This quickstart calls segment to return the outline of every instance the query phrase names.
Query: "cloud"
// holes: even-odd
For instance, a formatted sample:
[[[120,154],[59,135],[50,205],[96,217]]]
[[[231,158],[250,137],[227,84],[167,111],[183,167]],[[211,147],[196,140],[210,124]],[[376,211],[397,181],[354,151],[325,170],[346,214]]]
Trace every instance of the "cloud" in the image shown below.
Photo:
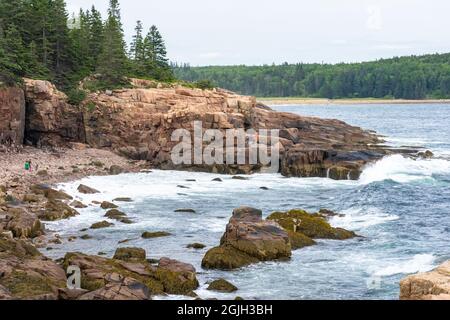
[[[367,7],[368,18],[367,19],[366,26],[369,30],[376,31],[380,31],[383,27],[383,19],[381,9],[379,6],[372,5],[372,6]]]

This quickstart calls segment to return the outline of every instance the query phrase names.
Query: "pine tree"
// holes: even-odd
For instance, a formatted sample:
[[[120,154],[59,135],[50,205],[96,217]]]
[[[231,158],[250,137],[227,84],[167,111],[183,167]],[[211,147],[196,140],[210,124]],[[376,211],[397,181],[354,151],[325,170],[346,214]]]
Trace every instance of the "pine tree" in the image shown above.
[[[142,59],[143,55],[143,40],[144,42],[143,35],[143,27],[142,23],[139,19],[135,28],[135,34],[133,38],[132,42],[130,46],[130,58],[136,61],[138,61]]]
[[[78,16],[73,16],[70,21],[71,27],[70,35],[72,43],[72,47],[73,55],[76,67],[74,71],[77,74],[73,76],[77,79],[75,80],[80,80],[90,74],[92,70],[93,60],[90,50],[90,39],[89,16],[89,12],[85,12],[81,9]]]
[[[22,72],[20,67],[14,60],[14,58],[9,51],[8,53],[9,44],[2,27],[0,24],[0,85],[6,84],[9,85],[16,83],[19,80],[18,77]]]
[[[103,34],[104,32],[103,27],[103,23],[102,18],[100,13],[93,5],[90,11],[88,21],[89,19],[89,39],[90,57],[92,61],[92,65],[90,67],[91,71],[95,71],[95,67],[97,66],[98,62],[98,58],[100,53],[102,49],[103,39]]]
[[[50,33],[49,38],[51,42],[53,56],[51,57],[52,63],[51,69],[52,69],[56,83],[67,87],[69,81],[68,76],[73,68],[72,64],[73,60],[72,43],[69,34],[69,30],[67,25],[68,17],[64,0],[54,0],[51,2],[50,21]]]
[[[110,6],[108,10],[108,16],[104,28],[102,50],[99,58],[97,70],[102,76],[105,81],[112,85],[115,85],[123,83],[127,72],[127,58],[124,37],[121,25],[119,4],[117,0],[110,0]]]
[[[144,40],[144,68],[146,75],[155,79],[164,81],[171,80],[173,76],[170,66],[169,67],[167,56],[166,58],[167,53],[164,41],[157,27],[153,25]]]

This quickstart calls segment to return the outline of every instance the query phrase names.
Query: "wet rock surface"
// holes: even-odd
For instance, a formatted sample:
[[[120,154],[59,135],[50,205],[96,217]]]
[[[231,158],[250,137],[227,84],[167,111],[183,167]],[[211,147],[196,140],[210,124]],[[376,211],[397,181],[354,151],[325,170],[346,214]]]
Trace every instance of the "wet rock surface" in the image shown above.
[[[270,221],[266,221],[262,219],[262,211],[248,207],[241,207],[233,211],[233,215],[220,242],[220,246],[209,250],[204,257],[202,263],[202,267],[209,269],[232,269],[241,267],[255,262],[282,259],[289,259],[291,255],[291,246],[288,235],[276,222]]]

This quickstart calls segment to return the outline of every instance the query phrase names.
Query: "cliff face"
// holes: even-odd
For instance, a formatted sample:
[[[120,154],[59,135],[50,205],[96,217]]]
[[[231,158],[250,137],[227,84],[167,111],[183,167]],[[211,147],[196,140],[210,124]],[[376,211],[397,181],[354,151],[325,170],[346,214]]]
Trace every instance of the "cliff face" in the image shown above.
[[[450,259],[434,270],[426,273],[421,273],[407,277],[400,282],[400,299],[405,300],[450,300]]]
[[[226,129],[240,128],[247,129],[278,129],[280,136],[280,172],[286,176],[317,177],[330,177],[336,179],[357,179],[364,163],[381,158],[388,151],[372,146],[380,141],[377,136],[360,128],[351,126],[341,121],[299,116],[294,114],[277,112],[257,103],[254,97],[241,96],[225,90],[210,90],[190,89],[182,87],[154,88],[147,88],[145,81],[134,82],[139,87],[100,93],[91,93],[79,108],[67,103],[67,97],[48,82],[44,81],[25,79],[26,119],[25,140],[39,146],[60,146],[69,141],[81,142],[97,148],[107,148],[133,159],[150,161],[154,166],[166,169],[184,169],[236,174],[256,172],[262,168],[258,165],[217,165],[175,166],[171,160],[171,151],[178,141],[170,141],[173,130],[183,128],[192,133],[194,121],[202,121],[203,132],[208,129],[220,129],[224,134]]]
[[[85,140],[82,113],[80,108],[67,103],[67,96],[63,93],[57,90],[50,82],[37,80],[25,79],[26,117],[26,124],[25,129],[27,141],[38,146],[62,146],[68,141],[74,141],[78,142]]]
[[[118,90],[108,94],[101,93],[91,94],[84,104],[84,117],[87,143],[93,146],[111,148],[131,158],[151,161],[156,166],[169,169],[186,169],[188,168],[173,165],[170,158],[170,152],[178,142],[171,142],[172,131],[181,128],[193,132],[193,122],[197,120],[202,121],[203,129],[219,129],[223,131],[234,128],[255,129],[280,129],[280,170],[285,176],[320,177],[329,177],[337,179],[359,178],[361,166],[368,162],[382,157],[385,151],[369,146],[379,142],[378,137],[357,127],[350,126],[341,121],[298,116],[294,114],[277,112],[258,104],[254,98],[242,96],[223,90],[208,91],[182,88],[168,88],[166,89],[134,89]],[[188,169],[224,173],[251,173],[261,169],[258,165],[198,165]]]
[[[17,87],[13,87],[9,88],[0,88],[0,144],[22,144],[24,140],[25,120],[25,102],[23,90]]]

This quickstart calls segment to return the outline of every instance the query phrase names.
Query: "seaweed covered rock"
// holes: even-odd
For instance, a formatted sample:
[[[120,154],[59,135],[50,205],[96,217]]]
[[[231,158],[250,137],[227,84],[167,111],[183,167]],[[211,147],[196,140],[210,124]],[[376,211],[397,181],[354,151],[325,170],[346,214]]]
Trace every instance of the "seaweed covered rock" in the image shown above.
[[[90,229],[101,229],[110,227],[114,225],[114,224],[107,221],[100,221],[102,222],[98,222],[91,225]]]
[[[203,258],[202,263],[202,267],[206,269],[211,269],[230,270],[240,268],[252,264],[260,262],[260,260],[236,249],[231,246],[227,246],[225,245],[212,248],[207,252]]]
[[[175,260],[164,257],[160,259],[158,266],[156,270],[157,278],[163,283],[165,292],[171,294],[185,294],[187,295],[200,286],[196,277],[196,270],[192,265]]]
[[[219,280],[214,280],[214,281],[210,283],[207,289],[208,290],[223,292],[225,292],[229,293],[234,292],[238,290],[238,288],[229,282],[224,279],[217,279]]]
[[[76,210],[72,208],[64,202],[52,198],[48,200],[45,206],[45,209],[38,214],[39,218],[45,221],[53,221],[70,218],[75,216],[79,214]]]
[[[148,239],[164,237],[171,236],[171,234],[167,232],[161,231],[157,231],[159,232],[145,232],[140,236],[144,239]]]
[[[125,248],[118,248],[115,253],[114,255],[114,259],[131,262],[129,261],[144,261],[146,258],[146,253],[144,249],[138,248],[127,247]]]
[[[248,207],[241,207],[234,210],[232,217],[221,240],[220,246],[212,249],[208,251],[203,259],[202,264],[203,268],[231,269],[238,268],[256,262],[290,258],[291,254],[291,247],[288,235],[276,222],[263,220],[261,210]]]
[[[118,206],[112,203],[107,201],[103,201],[100,206],[101,206],[102,209],[114,209],[118,208]]]
[[[53,200],[71,200],[74,198],[73,197],[62,191],[58,190],[56,190],[46,185],[42,184],[37,184],[30,187],[31,192],[37,195],[42,195],[48,199]]]
[[[24,208],[7,208],[7,220],[3,229],[11,231],[14,237],[19,238],[34,238],[44,234],[44,228],[37,216],[33,213],[29,212]]]
[[[71,206],[78,209],[82,209],[87,208],[87,206],[81,202],[77,200],[76,200],[72,202],[71,201],[70,206]]]
[[[64,270],[57,264],[41,255],[35,247],[25,241],[0,238],[0,299],[2,296],[6,299],[23,299],[27,300],[31,299],[35,300],[44,299],[57,299],[58,295],[58,289],[66,286],[66,276]]]
[[[91,256],[79,253],[67,253],[64,259],[64,266],[74,265],[79,266],[82,274],[81,279],[81,288],[91,292],[79,298],[82,299],[90,299],[94,297],[98,299],[112,299],[125,300],[137,298],[141,299],[148,299],[152,295],[160,295],[165,293],[182,295],[190,293],[198,287],[198,283],[195,270],[193,266],[178,261],[165,258],[161,259],[157,268],[144,259],[139,261],[126,259],[127,261],[116,259],[108,259],[103,257]],[[119,288],[123,288],[123,292],[119,291]]]
[[[291,234],[290,235],[293,243],[295,241],[294,236],[298,238],[301,233],[301,239],[307,240],[303,235],[311,239],[323,239],[346,240],[357,236],[354,232],[339,228],[333,228],[321,214],[310,214],[303,210],[292,210],[287,212],[274,212],[267,218],[268,220],[275,221]]]
[[[416,274],[407,277],[400,282],[400,300],[450,300],[450,260],[449,260],[430,272]]]

